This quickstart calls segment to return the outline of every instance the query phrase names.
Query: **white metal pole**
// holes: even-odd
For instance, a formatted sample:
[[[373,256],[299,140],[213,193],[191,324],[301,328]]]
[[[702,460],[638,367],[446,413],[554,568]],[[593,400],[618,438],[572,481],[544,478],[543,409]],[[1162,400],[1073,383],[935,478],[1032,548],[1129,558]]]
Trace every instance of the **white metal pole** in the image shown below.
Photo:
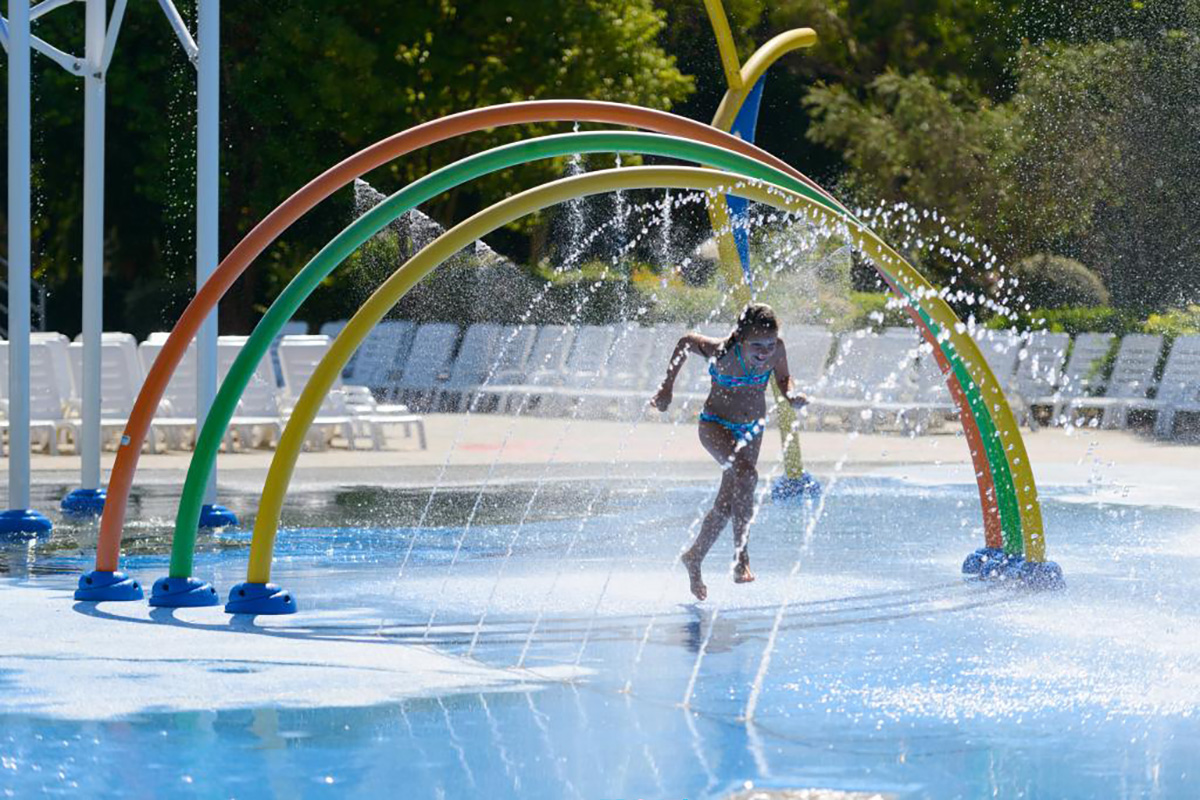
[[[82,372],[81,489],[97,490],[100,486],[101,361],[104,241],[105,87],[102,64],[106,34],[107,0],[86,0],[86,53],[84,143],[83,301],[82,318],[83,349]]]
[[[31,278],[31,240],[30,55],[30,0],[9,0],[8,123],[8,229],[9,260],[8,293],[9,374],[9,508],[13,510],[29,509],[30,493],[30,392],[29,345]]]
[[[219,46],[220,0],[198,0],[197,40],[199,46],[197,104],[197,158],[196,280],[198,290],[215,270],[218,262],[219,117]],[[197,343],[197,421],[200,426],[206,418],[216,392],[217,374],[217,316],[215,309],[201,327]],[[206,491],[206,504],[216,503],[216,468],[213,468]]]

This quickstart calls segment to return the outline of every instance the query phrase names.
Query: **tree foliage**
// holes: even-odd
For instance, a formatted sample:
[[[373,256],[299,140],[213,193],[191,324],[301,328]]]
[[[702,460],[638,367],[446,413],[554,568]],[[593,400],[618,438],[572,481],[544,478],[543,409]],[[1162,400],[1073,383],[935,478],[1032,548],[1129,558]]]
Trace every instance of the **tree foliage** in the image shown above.
[[[1076,44],[1052,42],[1024,47],[1016,62],[1017,91],[1005,102],[993,102],[952,77],[939,82],[923,72],[903,76],[889,71],[857,93],[851,87],[818,85],[805,98],[814,121],[808,135],[813,141],[841,153],[846,168],[841,187],[860,202],[908,203],[940,211],[961,229],[986,242],[1009,264],[1043,251],[1059,252],[1079,259],[1102,278],[1117,305],[1143,309],[1182,304],[1200,295],[1200,267],[1192,256],[1200,242],[1200,225],[1193,210],[1200,204],[1200,162],[1190,144],[1200,136],[1200,38],[1194,30],[1168,30],[1137,38]],[[953,265],[935,257],[927,264],[944,279]]]

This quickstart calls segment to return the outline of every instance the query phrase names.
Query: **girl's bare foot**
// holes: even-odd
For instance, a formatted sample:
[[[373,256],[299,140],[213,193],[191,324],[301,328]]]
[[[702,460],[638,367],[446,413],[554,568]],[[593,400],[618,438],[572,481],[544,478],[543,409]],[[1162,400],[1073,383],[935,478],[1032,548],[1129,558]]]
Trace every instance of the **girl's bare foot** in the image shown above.
[[[685,553],[681,558],[681,561],[687,570],[690,583],[690,589],[692,593],[697,599],[702,601],[706,599],[707,595],[707,590],[702,578],[700,566],[700,560],[696,558],[689,553]]]
[[[744,558],[738,560],[734,568],[734,579],[735,583],[749,583],[755,581],[755,575],[750,571],[748,558]]]

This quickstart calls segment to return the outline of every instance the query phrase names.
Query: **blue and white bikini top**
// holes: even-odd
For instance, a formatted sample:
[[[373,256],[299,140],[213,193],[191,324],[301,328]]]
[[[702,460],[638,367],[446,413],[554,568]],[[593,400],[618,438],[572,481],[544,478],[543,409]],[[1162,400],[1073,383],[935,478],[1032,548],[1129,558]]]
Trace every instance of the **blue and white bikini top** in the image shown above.
[[[716,370],[716,359],[710,360],[708,369],[713,382],[718,385],[725,388],[740,388],[765,386],[769,382],[772,370],[759,373],[752,372],[745,364],[740,349],[740,344],[735,344],[734,351],[745,375],[739,376],[722,374]]]

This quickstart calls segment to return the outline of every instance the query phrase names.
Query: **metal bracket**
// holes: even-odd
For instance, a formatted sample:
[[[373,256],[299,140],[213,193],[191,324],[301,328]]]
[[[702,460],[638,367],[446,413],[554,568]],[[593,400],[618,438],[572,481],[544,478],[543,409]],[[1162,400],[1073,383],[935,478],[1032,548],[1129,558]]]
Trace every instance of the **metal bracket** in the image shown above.
[[[32,22],[58,8],[80,0],[45,0],[30,9],[30,21]]]
[[[199,54],[199,48],[172,0],[159,0],[159,4],[173,29],[190,62],[196,66]]]
[[[38,51],[58,64],[67,71],[73,74],[83,76],[85,65],[84,60],[58,49],[41,38],[30,34],[30,45],[32,49]],[[0,16],[0,38],[7,53],[9,47],[8,22],[6,17]]]
[[[100,61],[100,70],[102,74],[106,72],[111,62],[127,4],[127,0],[116,0],[108,26],[102,55]]]

